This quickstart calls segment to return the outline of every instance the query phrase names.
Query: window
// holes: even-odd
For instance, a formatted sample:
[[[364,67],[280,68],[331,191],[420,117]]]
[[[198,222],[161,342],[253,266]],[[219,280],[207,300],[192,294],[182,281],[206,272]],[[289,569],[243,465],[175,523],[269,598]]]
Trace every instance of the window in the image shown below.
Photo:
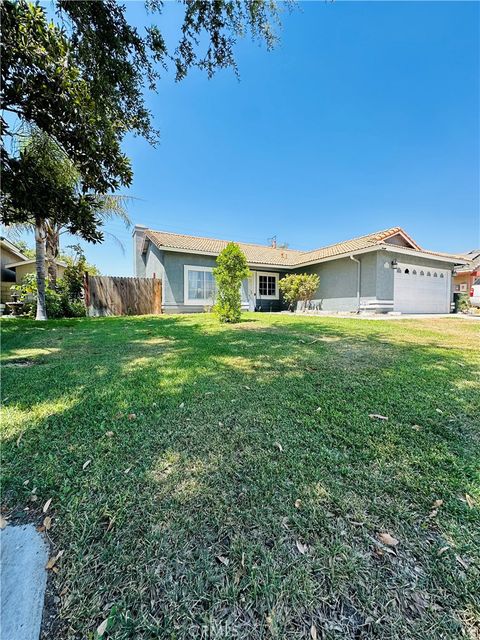
[[[409,274],[410,272],[408,268],[406,268],[404,272],[405,274]]]
[[[414,269],[412,272],[413,275],[417,275],[417,271]]]
[[[423,270],[421,271],[420,272],[420,276],[424,276],[425,275]]]
[[[258,273],[258,285],[257,283],[258,291],[258,297],[264,299],[279,299],[278,288],[278,274],[268,273]]]
[[[198,305],[206,305],[213,304],[215,293],[215,282],[212,268],[208,267],[186,266],[184,268],[184,300],[185,304]]]

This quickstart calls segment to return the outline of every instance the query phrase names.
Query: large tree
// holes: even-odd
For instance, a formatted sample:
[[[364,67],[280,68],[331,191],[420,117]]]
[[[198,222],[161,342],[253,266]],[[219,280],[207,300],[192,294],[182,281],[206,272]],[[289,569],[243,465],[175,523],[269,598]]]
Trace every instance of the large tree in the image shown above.
[[[155,89],[161,69],[174,64],[177,80],[183,79],[191,67],[203,68],[210,77],[218,68],[235,67],[234,46],[238,38],[248,32],[271,48],[276,40],[272,26],[277,19],[277,8],[274,0],[183,0],[184,14],[176,49],[168,51],[159,26],[163,4],[160,0],[146,0],[152,24],[146,26],[143,33],[127,22],[125,7],[114,0],[57,0],[53,3],[57,17],[55,21],[48,19],[45,9],[25,0],[4,0],[0,4],[2,36],[0,46],[2,85],[0,106],[3,112],[18,115],[23,121],[37,126],[55,139],[81,172],[85,189],[103,193],[131,183],[132,175],[130,163],[121,150],[121,142],[128,131],[143,136],[153,143],[158,139],[144,100],[144,89]],[[3,122],[2,161],[8,163],[12,154],[3,142],[10,133],[9,122],[7,117]]]
[[[6,222],[13,221],[17,223],[30,224],[34,227],[35,239],[37,282],[37,319],[44,320],[47,316],[45,304],[46,247],[47,223],[67,228],[70,233],[80,236],[89,242],[97,242],[103,239],[101,230],[102,220],[97,213],[99,205],[97,197],[91,194],[85,194],[78,187],[75,168],[66,154],[52,138],[38,129],[34,129],[27,135],[22,136],[19,146],[19,152],[4,168],[2,174],[2,187],[8,195],[3,202],[2,216]]]

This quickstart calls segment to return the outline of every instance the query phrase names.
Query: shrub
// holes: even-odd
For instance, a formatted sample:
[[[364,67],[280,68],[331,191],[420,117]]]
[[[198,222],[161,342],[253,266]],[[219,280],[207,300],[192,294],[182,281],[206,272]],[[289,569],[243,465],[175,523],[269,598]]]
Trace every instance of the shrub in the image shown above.
[[[85,308],[82,300],[73,296],[77,294],[77,291],[72,295],[69,288],[69,282],[63,279],[58,279],[56,290],[50,287],[48,280],[46,282],[46,305],[48,317],[53,319],[67,317],[80,317],[85,316]],[[32,273],[26,275],[23,279],[21,284],[12,286],[11,289],[15,291],[19,294],[19,300],[24,303],[23,312],[27,315],[34,318],[36,315],[36,295],[37,291],[36,274]]]
[[[217,287],[216,302],[213,309],[219,318],[221,322],[226,322],[235,323],[239,321],[241,316],[241,296],[240,289],[242,281],[250,275],[245,256],[238,245],[234,243],[229,243],[219,255],[216,262],[217,266],[213,271]]]
[[[292,306],[294,309],[299,301],[304,302],[304,308],[306,307],[306,303],[312,299],[320,283],[320,277],[316,274],[289,274],[279,281],[279,287],[282,292],[284,298],[291,308]]]

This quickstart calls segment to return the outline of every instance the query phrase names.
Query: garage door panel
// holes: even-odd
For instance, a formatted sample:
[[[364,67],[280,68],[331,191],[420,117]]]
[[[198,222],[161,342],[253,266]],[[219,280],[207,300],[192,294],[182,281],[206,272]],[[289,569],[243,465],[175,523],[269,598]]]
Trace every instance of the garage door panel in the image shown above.
[[[397,267],[394,276],[394,310],[403,313],[450,313],[450,286],[451,274],[449,270],[428,268],[407,264],[402,264]]]

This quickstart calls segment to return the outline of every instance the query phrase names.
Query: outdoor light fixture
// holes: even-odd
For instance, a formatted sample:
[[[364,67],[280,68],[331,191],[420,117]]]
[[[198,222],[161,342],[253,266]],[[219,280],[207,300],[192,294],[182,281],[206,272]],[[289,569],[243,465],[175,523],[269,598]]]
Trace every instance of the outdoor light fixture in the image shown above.
[[[391,264],[392,268],[396,268],[398,264],[397,262],[398,261],[394,259],[394,260],[391,261]]]

